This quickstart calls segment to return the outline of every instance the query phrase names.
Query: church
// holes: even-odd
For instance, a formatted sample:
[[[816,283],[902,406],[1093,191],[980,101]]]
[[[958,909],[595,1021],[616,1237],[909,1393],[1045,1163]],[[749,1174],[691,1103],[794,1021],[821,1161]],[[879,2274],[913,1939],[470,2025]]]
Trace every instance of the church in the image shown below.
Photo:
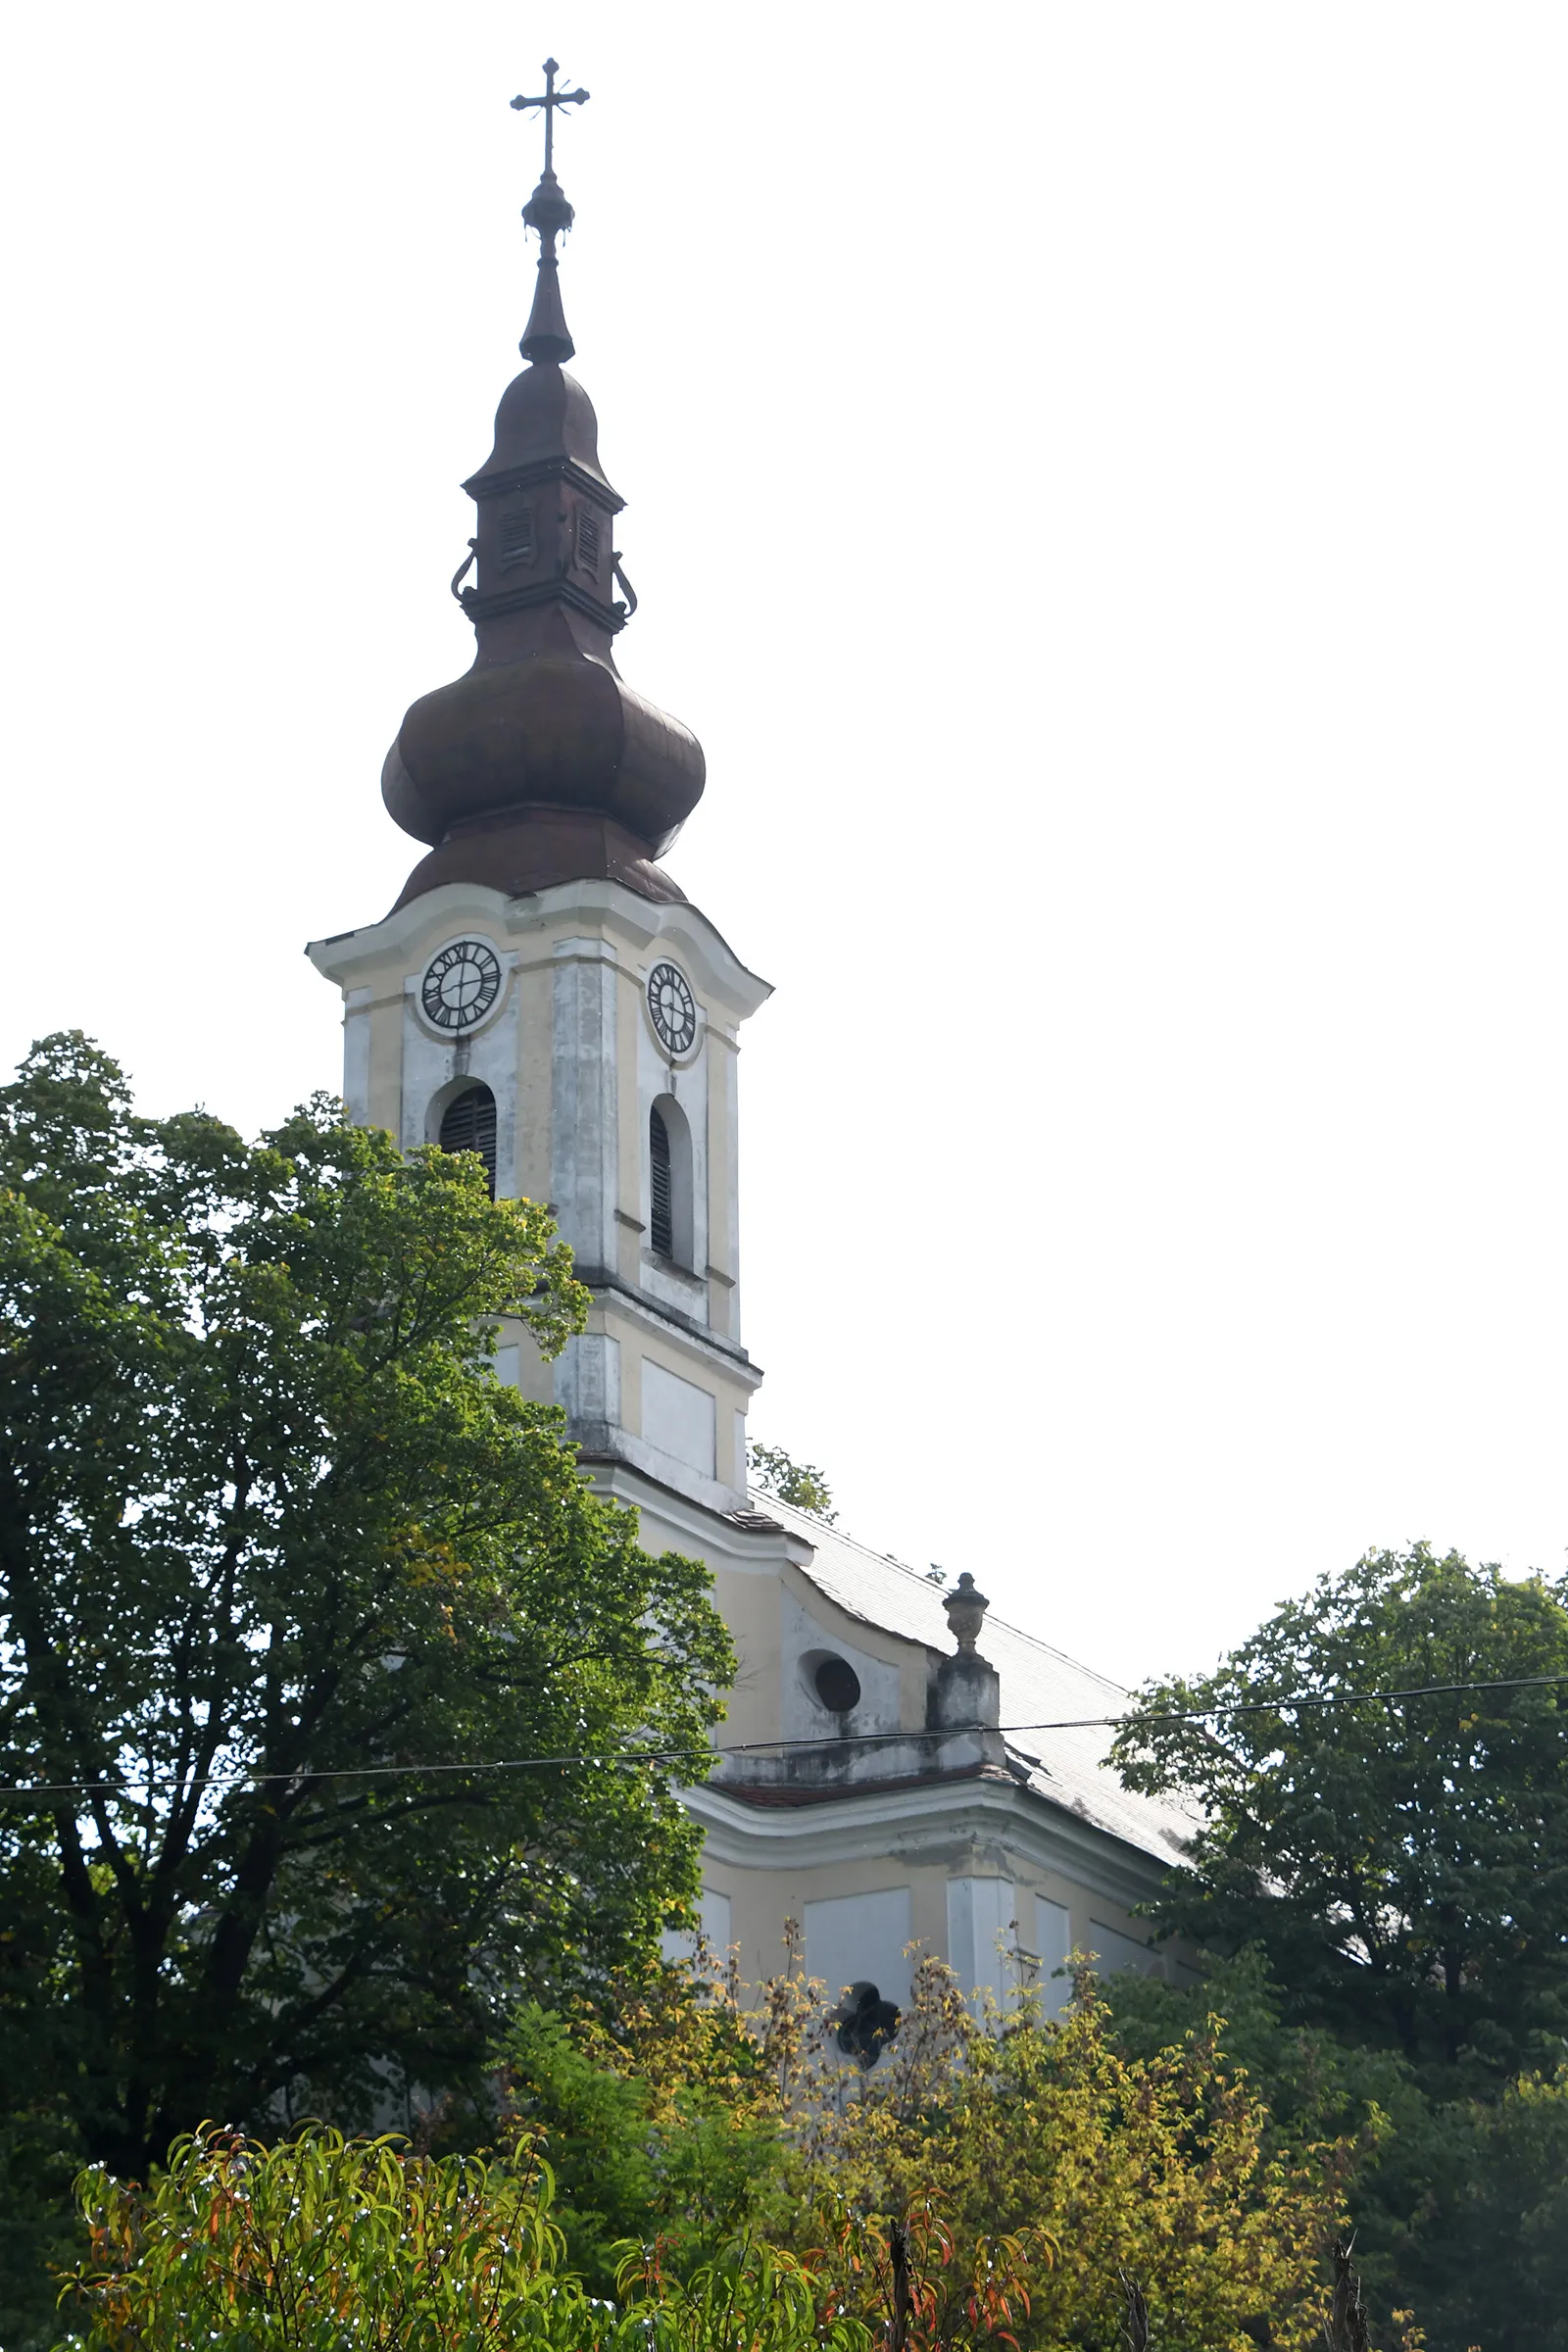
[[[1138,1914],[1193,1827],[1173,1806],[1127,1791],[1104,1760],[1123,1690],[1024,1631],[998,1622],[967,1575],[952,1590],[747,1485],[747,1416],[760,1381],[742,1335],[738,1062],[743,1029],[771,992],[731,944],[746,909],[723,908],[724,929],[687,899],[662,862],[703,797],[707,771],[697,736],[621,679],[614,649],[636,607],[615,541],[624,501],[601,466],[595,409],[574,376],[556,246],[574,218],[552,166],[556,110],[585,95],[559,89],[548,62],[544,110],[546,169],[522,216],[541,245],[520,372],[501,396],[491,452],[465,484],[477,514],[468,558],[452,585],[476,632],[473,666],[411,704],[383,766],[384,805],[424,850],[389,913],[308,949],[344,1003],[344,1095],[352,1116],[419,1145],[479,1152],[497,1195],[547,1201],[592,1299],[587,1328],[547,1365],[520,1325],[504,1328],[496,1369],[531,1398],[558,1403],[594,1488],[638,1512],[643,1545],[706,1561],[740,1662],[710,1777],[684,1796],[704,1835],[703,1930],[753,1984],[778,1968],[787,1919],[803,1929],[807,1969],[844,1998],[844,2047],[873,2063],[881,2036],[861,2028],[908,2002],[914,1945],[946,1958],[966,1987],[1004,1987],[1011,1970],[1039,1973],[1049,2006],[1066,1997],[1059,1967],[1071,1949],[1098,1952],[1102,1966],[1188,1976],[1188,1956],[1152,1947]]]

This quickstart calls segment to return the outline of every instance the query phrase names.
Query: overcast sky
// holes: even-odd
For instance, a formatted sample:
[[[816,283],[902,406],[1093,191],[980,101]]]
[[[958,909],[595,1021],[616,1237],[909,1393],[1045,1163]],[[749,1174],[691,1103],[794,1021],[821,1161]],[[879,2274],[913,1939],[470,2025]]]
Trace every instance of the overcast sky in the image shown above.
[[[917,1564],[971,1569],[1004,1614],[1123,1678],[1204,1663],[1319,1572],[1422,1535],[1522,1572],[1565,1563],[1564,891],[1568,11],[1554,5],[1160,0],[938,7],[369,0],[88,4],[6,11],[5,815],[0,1062],[51,1028],[80,1024],[123,1058],[150,1108],[204,1102],[252,1131],[339,1075],[339,1007],[302,944],[382,915],[419,852],[381,812],[378,768],[408,702],[468,665],[472,637],[447,592],[533,276],[517,213],[538,172],[540,134],[507,108],[550,50],[593,94],[557,152],[578,217],[562,281],[642,609],[617,649],[625,676],[702,736],[710,782],[669,867],[747,961],[776,984],[743,1057],[746,1338],[767,1375],[752,1427],[828,1469],[851,1530]]]

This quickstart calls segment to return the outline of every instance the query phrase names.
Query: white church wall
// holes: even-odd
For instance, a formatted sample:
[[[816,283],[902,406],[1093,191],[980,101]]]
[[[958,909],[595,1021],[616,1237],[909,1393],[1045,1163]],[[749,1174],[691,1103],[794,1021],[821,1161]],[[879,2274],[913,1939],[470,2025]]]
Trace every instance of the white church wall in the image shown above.
[[[779,1591],[780,1659],[778,1734],[784,1740],[822,1740],[838,1730],[840,1721],[817,1697],[808,1664],[825,1653],[845,1658],[859,1680],[861,1695],[849,1722],[854,1733],[897,1732],[901,1727],[901,1673],[898,1665],[877,1656],[864,1644],[846,1639],[825,1612],[811,1613],[782,1584]]]
[[[907,2007],[911,1986],[911,1962],[906,1950],[912,1932],[910,1887],[903,1886],[808,1902],[804,1907],[805,1959],[808,1975],[821,1979],[831,2001],[848,1985],[874,1983],[881,1996]]]
[[[342,1095],[350,1119],[359,1124],[368,1124],[370,1114],[372,1017],[372,991],[367,987],[348,992],[344,1021],[344,1074]]]
[[[616,1424],[621,1416],[621,1351],[618,1340],[606,1332],[589,1330],[575,1337],[555,1362],[555,1397],[574,1422]]]
[[[492,940],[502,962],[505,982],[495,1011],[485,1023],[457,1042],[430,1031],[418,1009],[418,971],[405,977],[403,988],[400,1145],[406,1152],[438,1139],[441,1114],[446,1104],[467,1085],[479,1083],[489,1087],[497,1105],[496,1191],[503,1199],[515,1193],[514,1139],[516,1122],[517,997],[514,956]],[[467,935],[490,938],[490,934],[475,927]]]
[[[1016,1918],[1019,1941],[1038,1958],[1037,1985],[1047,2014],[1059,2014],[1071,1992],[1068,1980],[1053,1976],[1072,1947],[1093,1948],[1169,1974],[1173,1955],[1152,1952],[1137,1939],[1132,1905],[1156,1893],[1164,1867],[1155,1856],[1137,1854],[1064,1808],[1042,1806],[1024,1790],[991,1780],[846,1789],[832,1802],[798,1806],[749,1806],[717,1777],[687,1792],[686,1801],[706,1830],[706,1871],[733,1893],[742,1974],[755,1984],[776,1969],[784,1921],[801,1921],[822,1901],[855,1906],[895,1886],[908,1889],[912,1935],[965,1978],[996,1984],[991,1962],[997,1930]],[[760,1584],[726,1570],[721,1588],[742,1656],[741,1690],[764,1683],[765,1619],[743,1605]],[[738,1722],[739,1706],[720,1739],[771,1738],[759,1711]],[[994,1883],[969,1900],[967,1921],[951,1886],[962,1880]]]
[[[720,1515],[744,1500],[744,1407],[757,1379],[743,1360],[703,1341],[704,1329],[733,1329],[735,1144],[733,1092],[737,1027],[769,993],[694,907],[655,905],[610,881],[578,880],[515,900],[476,884],[448,884],[368,926],[312,944],[312,960],[345,991],[345,1082],[356,1117],[388,1127],[406,1150],[430,1140],[443,1101],[468,1078],[489,1085],[498,1106],[498,1192],[549,1203],[585,1278],[601,1287],[584,1339],[568,1342],[565,1361],[547,1365],[515,1326],[504,1336],[519,1346],[518,1386],[527,1396],[614,1399],[608,1337],[620,1342],[618,1412],[575,1416],[585,1442]],[[493,944],[508,981],[488,1018],[457,1042],[431,1032],[418,1007],[418,986],[431,957],[444,944],[472,935]],[[647,1232],[648,1110],[659,1093],[673,1097],[690,1150],[690,1224],[684,1267],[650,1250]],[[669,1064],[653,1029],[645,989],[653,963],[668,958],[685,974],[700,1015],[692,1052]],[[642,1431],[642,1368],[648,1359],[708,1394],[713,1436],[662,1424],[655,1401],[655,1444]],[[600,1362],[570,1362],[597,1338]]]
[[[1035,1955],[1039,1963],[1038,1988],[1042,2007],[1046,2015],[1059,2018],[1070,2004],[1072,1988],[1070,1979],[1056,1972],[1063,1970],[1072,1946],[1070,1910],[1065,1903],[1041,1895],[1035,1901]]]
[[[569,1243],[582,1268],[591,1272],[613,1264],[614,1212],[618,1204],[618,1119],[616,1031],[616,973],[613,947],[602,939],[573,935],[553,942],[555,965],[553,992],[551,1194],[563,1238]]]
[[[555,985],[554,956],[541,952],[541,943],[532,940],[525,955],[520,955],[515,982],[517,994],[516,1032],[516,1122],[514,1142],[515,1194],[543,1204],[555,1200],[552,1184]]]
[[[635,1203],[642,1230],[637,1281],[646,1294],[703,1322],[709,1321],[710,1202],[708,1022],[698,976],[686,971],[698,1009],[696,1038],[689,1054],[673,1061],[654,1031],[646,997],[647,979],[655,963],[669,959],[685,972],[684,959],[656,941],[634,969],[636,988],[627,990],[627,1015],[635,1035],[637,1162],[634,1174],[625,1167],[631,1153],[623,1156],[628,1207]],[[675,1224],[673,1263],[651,1248],[651,1164],[648,1145],[650,1113],[657,1102],[674,1106],[670,1119]]]
[[[707,1061],[709,1080],[709,1240],[710,1320],[716,1330],[737,1341],[742,1330],[739,1279],[739,1164],[737,1115],[737,1042],[733,1035],[712,1025],[709,1031]]]
[[[662,1937],[662,1955],[668,1962],[689,1961],[697,1955],[699,1934],[707,1945],[710,1956],[722,1964],[733,1939],[733,1919],[731,1899],[729,1895],[704,1886],[697,1900],[698,1930],[666,1931]]]
[[[729,1895],[704,1886],[699,1903],[699,1917],[702,1934],[714,1953],[722,1958],[732,1940],[732,1904]]]
[[[716,1420],[714,1396],[645,1356],[641,1373],[641,1433],[647,1445],[710,1478],[716,1477]]]
[[[966,1876],[950,1878],[947,1885],[947,1960],[966,1995],[989,1991],[998,1998],[1004,1997],[1016,1979],[1016,1962],[1006,1956],[1016,1947],[1015,1891],[1012,1881],[1002,1877]]]

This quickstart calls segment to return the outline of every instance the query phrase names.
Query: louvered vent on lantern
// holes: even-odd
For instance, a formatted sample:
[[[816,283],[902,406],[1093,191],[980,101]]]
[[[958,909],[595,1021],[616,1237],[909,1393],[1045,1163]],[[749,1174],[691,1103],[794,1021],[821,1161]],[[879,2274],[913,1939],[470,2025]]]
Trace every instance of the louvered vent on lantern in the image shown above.
[[[490,1087],[476,1082],[451,1101],[442,1117],[439,1140],[441,1150],[450,1152],[476,1152],[484,1164],[491,1196],[495,1196],[497,1156],[497,1105]]]
[[[532,562],[535,554],[533,511],[530,507],[504,514],[501,520],[501,561],[504,568]]]
[[[656,1106],[650,1110],[651,1197],[651,1236],[653,1250],[666,1255],[673,1255],[673,1239],[670,1144],[667,1127],[660,1109]]]
[[[601,538],[599,517],[580,507],[577,511],[577,559],[583,567],[596,573],[599,564]]]

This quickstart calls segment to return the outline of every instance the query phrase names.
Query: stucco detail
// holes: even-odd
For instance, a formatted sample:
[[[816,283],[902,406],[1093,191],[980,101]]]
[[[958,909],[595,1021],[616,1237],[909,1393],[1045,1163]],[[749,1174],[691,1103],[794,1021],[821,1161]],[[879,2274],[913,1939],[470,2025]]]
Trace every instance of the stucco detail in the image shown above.
[[[587,938],[569,938],[556,943],[554,982],[551,1197],[561,1231],[583,1266],[602,1267],[612,1263],[616,1200],[618,1109],[615,1021],[616,976],[613,947]]]
[[[619,1343],[612,1334],[587,1332],[574,1339],[556,1362],[555,1395],[574,1428],[616,1427],[621,1421],[621,1351]]]

